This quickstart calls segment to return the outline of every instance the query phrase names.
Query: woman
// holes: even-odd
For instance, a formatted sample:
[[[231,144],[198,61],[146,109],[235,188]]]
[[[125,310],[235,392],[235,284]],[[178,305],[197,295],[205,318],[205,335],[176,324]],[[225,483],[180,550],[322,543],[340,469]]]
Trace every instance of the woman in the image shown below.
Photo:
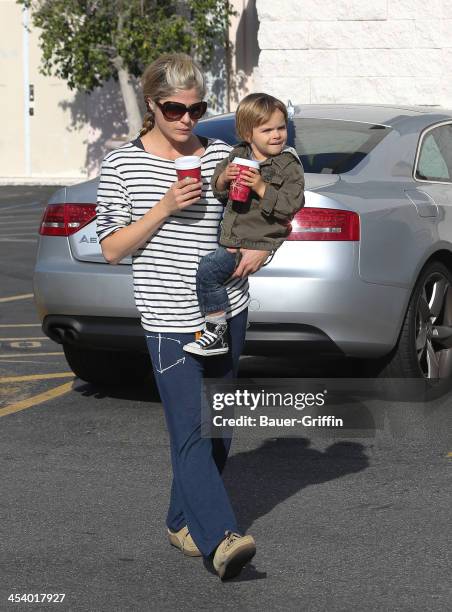
[[[203,377],[230,378],[236,375],[245,334],[249,298],[247,276],[259,269],[269,254],[265,251],[243,251],[241,262],[227,285],[230,306],[227,313],[231,352],[206,364],[197,356],[183,353],[182,347],[204,327],[196,296],[196,272],[200,258],[216,248],[218,227],[223,211],[210,189],[210,180],[217,163],[229,154],[231,147],[220,141],[198,138],[192,131],[198,120],[205,112],[205,80],[199,67],[188,55],[168,54],[159,58],[146,69],[142,79],[143,92],[147,110],[139,138],[106,155],[103,162],[98,192],[97,231],[104,258],[113,265],[132,253],[135,302],[140,313],[156,381],[161,397],[170,438],[173,478],[167,521],[168,540],[185,554],[192,556],[213,556],[214,567],[223,580],[237,575],[255,553],[254,538],[239,533],[235,516],[221,478],[232,439],[201,438],[201,386]],[[174,160],[185,155],[201,156],[203,184],[192,178],[177,182]]]

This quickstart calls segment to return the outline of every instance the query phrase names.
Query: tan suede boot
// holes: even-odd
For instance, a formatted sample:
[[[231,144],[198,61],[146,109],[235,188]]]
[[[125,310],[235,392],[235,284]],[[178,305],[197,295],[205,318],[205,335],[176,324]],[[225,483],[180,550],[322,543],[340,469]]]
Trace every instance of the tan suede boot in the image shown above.
[[[254,539],[251,535],[242,536],[238,534],[230,531],[225,533],[225,538],[217,547],[213,560],[213,564],[215,569],[222,580],[226,580],[238,575],[246,563],[252,559],[256,551],[256,547]]]
[[[169,542],[174,546],[180,550],[181,550],[184,555],[195,557],[202,556],[201,551],[197,547],[192,538],[190,534],[187,526],[185,526],[177,532],[174,532],[167,528]]]

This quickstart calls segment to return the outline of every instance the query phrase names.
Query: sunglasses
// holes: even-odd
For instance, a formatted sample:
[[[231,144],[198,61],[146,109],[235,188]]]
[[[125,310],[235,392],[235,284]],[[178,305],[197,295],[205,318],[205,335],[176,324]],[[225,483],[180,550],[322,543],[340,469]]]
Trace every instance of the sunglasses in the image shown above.
[[[158,102],[155,102],[166,119],[170,121],[180,120],[188,111],[189,117],[193,120],[198,120],[204,115],[207,109],[207,102],[203,101],[193,104],[188,107],[182,103],[167,101],[162,104]]]

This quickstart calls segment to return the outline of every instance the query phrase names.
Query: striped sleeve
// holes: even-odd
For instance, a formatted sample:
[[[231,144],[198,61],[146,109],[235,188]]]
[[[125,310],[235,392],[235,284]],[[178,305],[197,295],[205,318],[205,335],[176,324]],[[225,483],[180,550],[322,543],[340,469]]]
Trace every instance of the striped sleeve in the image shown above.
[[[129,195],[123,179],[116,168],[106,158],[103,160],[97,194],[97,204],[96,208],[97,220],[97,224],[96,231],[98,236],[99,242],[116,231],[130,224],[132,216],[132,207]]]

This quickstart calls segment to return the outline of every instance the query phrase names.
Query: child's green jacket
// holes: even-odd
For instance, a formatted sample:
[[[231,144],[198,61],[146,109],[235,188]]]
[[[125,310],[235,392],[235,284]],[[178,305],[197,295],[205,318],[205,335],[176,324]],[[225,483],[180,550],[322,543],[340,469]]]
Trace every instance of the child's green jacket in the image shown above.
[[[239,247],[260,250],[276,250],[291,232],[291,221],[296,212],[304,206],[304,173],[302,164],[295,150],[288,146],[278,155],[270,157],[260,163],[260,173],[267,186],[262,199],[253,190],[247,203],[235,202],[228,198],[228,191],[217,191],[216,184],[218,177],[235,157],[251,159],[251,147],[246,143],[240,143],[231,152],[228,157],[218,164],[213,174],[211,184],[214,195],[220,201],[227,204],[222,222],[219,243],[226,247]]]

